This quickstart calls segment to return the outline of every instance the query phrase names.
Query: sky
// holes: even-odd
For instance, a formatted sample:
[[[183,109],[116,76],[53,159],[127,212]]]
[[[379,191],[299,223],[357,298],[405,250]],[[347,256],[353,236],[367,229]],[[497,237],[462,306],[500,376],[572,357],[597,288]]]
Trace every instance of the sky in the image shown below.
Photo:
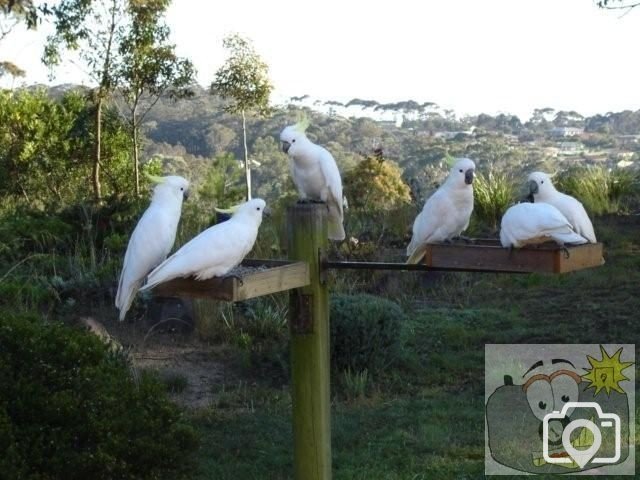
[[[275,88],[273,98],[277,104],[292,96],[309,95],[313,98],[345,102],[356,97],[385,103],[411,99],[421,102],[434,102],[444,109],[453,109],[457,115],[511,113],[527,120],[534,108],[551,107],[560,110],[574,110],[584,115],[640,108],[640,66],[637,49],[640,32],[640,8],[626,14],[598,9],[593,0],[350,0],[296,1],[282,0],[234,0],[228,1],[174,0],[166,15],[178,53],[191,58],[197,69],[199,83],[207,87],[227,56],[221,42],[225,35],[236,32],[251,39],[256,49],[269,66],[269,74]],[[71,64],[58,69],[53,82],[48,81],[47,71],[39,62],[47,29],[46,25],[37,32],[17,31],[0,44],[0,59],[11,60],[27,71],[27,83],[89,83],[80,66]]]

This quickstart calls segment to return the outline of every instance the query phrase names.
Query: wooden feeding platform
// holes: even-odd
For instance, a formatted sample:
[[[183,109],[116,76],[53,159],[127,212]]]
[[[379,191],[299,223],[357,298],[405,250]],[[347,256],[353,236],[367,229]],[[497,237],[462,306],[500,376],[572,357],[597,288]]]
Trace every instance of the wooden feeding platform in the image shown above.
[[[441,243],[428,245],[422,263],[418,264],[409,264],[398,262],[365,262],[324,260],[321,265],[325,269],[356,269],[379,270],[491,272],[495,273],[545,273],[558,274],[600,266],[604,263],[603,254],[603,247],[601,243],[570,246],[560,246],[554,242],[549,242],[516,249],[503,248],[497,239],[472,239],[472,242]]]
[[[246,259],[241,264],[223,277],[216,277],[205,280],[197,280],[191,277],[174,279],[154,287],[154,294],[158,296],[184,297],[229,301],[234,302],[310,285],[310,276],[308,263],[277,260],[268,260]]]
[[[588,268],[601,266],[604,262],[603,255],[603,245],[600,243],[569,246],[559,246],[555,242],[551,242],[514,249],[503,248],[498,240],[490,239],[478,239],[469,244],[459,243],[429,245],[426,252],[423,263],[428,267],[472,271],[486,271],[512,273],[564,273]]]

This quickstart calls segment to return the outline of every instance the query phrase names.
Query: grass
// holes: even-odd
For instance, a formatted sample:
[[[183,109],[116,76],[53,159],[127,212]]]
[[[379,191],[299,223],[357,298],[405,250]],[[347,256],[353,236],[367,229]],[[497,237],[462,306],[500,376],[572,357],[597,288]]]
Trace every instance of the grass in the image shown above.
[[[565,172],[554,182],[560,191],[574,196],[582,202],[588,212],[593,215],[600,215],[612,213],[623,212],[629,209],[630,203],[637,200],[640,189],[640,178],[637,173],[626,169],[608,169],[604,167],[591,167],[589,168],[575,168]]]
[[[559,276],[539,275],[447,274],[423,287],[421,296],[413,301],[407,327],[410,333],[402,362],[374,378],[336,372],[336,384],[351,382],[346,398],[334,394],[332,407],[333,477],[338,480],[375,479],[476,479],[484,476],[484,345],[488,343],[640,343],[640,325],[637,321],[640,299],[637,293],[640,282],[640,219],[636,217],[606,217],[595,220],[596,229],[605,244],[606,264],[602,267]],[[290,398],[283,394],[287,386],[270,387],[259,381],[254,385],[244,384],[223,396],[224,402],[193,414],[192,420],[203,436],[197,479],[213,478],[220,479],[291,479],[293,450],[291,428]],[[273,395],[280,401],[268,400]]]
[[[332,292],[357,293],[365,291],[394,299],[409,313],[406,327],[409,335],[400,361],[381,372],[333,372],[332,413],[334,479],[479,479],[484,473],[484,345],[488,343],[640,343],[640,325],[636,320],[640,305],[638,290],[640,283],[640,218],[636,216],[609,216],[595,219],[596,232],[605,245],[606,263],[603,267],[560,276],[443,273],[331,272]],[[286,296],[272,296],[233,306],[220,303],[211,329],[216,332],[215,342],[227,344],[234,381],[216,388],[215,398],[209,407],[190,413],[192,423],[202,435],[196,479],[289,479],[292,471],[291,402],[288,387],[288,362],[286,351],[288,337]],[[77,240],[67,255],[50,253],[40,242],[55,241],[38,237],[33,255],[26,260],[11,257],[0,268],[0,297],[15,308],[56,308],[58,317],[78,315],[81,310],[91,309],[118,273],[119,257],[99,248],[90,256],[86,240]],[[186,377],[164,378],[167,388],[177,394],[186,388]]]
[[[476,222],[479,220],[482,224],[488,226],[492,232],[497,231],[500,220],[507,208],[516,200],[517,194],[517,188],[515,182],[511,176],[503,171],[496,170],[491,166],[486,173],[477,173],[476,178],[473,184],[474,196],[474,210],[473,217]]]

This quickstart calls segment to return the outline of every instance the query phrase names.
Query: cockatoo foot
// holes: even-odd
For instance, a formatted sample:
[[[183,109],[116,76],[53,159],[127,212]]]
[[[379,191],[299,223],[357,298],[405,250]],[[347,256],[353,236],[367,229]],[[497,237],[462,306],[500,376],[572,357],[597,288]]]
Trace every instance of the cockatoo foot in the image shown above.
[[[464,236],[460,235],[452,238],[451,240],[455,242],[456,241],[462,241],[467,244],[471,244],[475,243],[474,239]]]

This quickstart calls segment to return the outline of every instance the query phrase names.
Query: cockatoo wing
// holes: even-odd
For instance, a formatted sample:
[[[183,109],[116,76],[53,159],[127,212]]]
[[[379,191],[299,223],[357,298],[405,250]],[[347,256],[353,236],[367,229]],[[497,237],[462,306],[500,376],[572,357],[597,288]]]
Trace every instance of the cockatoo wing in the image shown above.
[[[538,243],[541,237],[550,237],[560,244],[571,243],[580,244],[588,241],[575,232],[566,218],[557,208],[545,203],[522,203],[509,208],[503,217],[501,228],[501,241],[504,247],[514,246],[518,247],[530,243]]]
[[[174,278],[193,276],[198,280],[202,280],[217,276],[223,276],[240,263],[253,246],[257,235],[257,228],[253,225],[237,222],[232,219],[209,228],[190,241],[150,273],[147,283],[141,290],[146,290]]]
[[[438,189],[427,201],[423,209],[414,221],[412,238],[407,250],[408,259],[407,263],[419,263],[425,253],[427,244],[443,241],[462,232],[462,230],[457,219],[457,214],[455,206],[444,190]]]
[[[175,240],[175,229],[165,228],[169,220],[166,213],[158,206],[151,205],[145,212],[136,226],[131,236],[125,255],[115,302],[116,307],[120,310],[119,319],[123,320],[139,288],[147,274],[164,261],[172,247]]]
[[[558,192],[557,198],[553,205],[559,209],[571,224],[576,232],[585,238],[591,243],[597,243],[596,237],[592,223],[582,203],[573,197],[562,193]]]
[[[341,176],[335,160],[329,151],[320,146],[320,167],[328,189],[328,193],[326,201],[329,209],[328,222],[328,234],[330,239],[335,240],[342,240],[346,237],[343,225],[343,197]]]

